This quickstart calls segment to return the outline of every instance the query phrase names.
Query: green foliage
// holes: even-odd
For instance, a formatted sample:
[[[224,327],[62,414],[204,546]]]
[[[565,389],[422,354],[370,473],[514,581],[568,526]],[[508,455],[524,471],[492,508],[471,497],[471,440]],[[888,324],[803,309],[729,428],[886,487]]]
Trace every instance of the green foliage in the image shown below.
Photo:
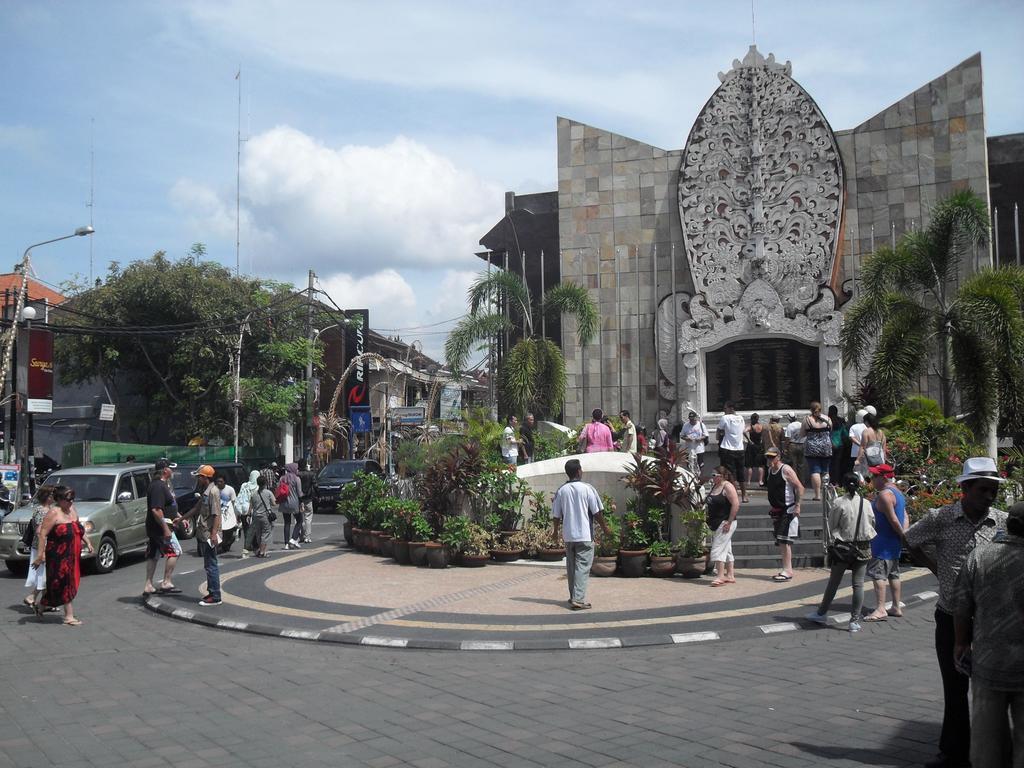
[[[472,521],[466,517],[455,515],[447,517],[444,521],[441,533],[438,540],[455,552],[461,552],[469,542],[472,536]]]
[[[973,258],[974,248],[984,242],[988,234],[988,209],[984,200],[971,191],[960,191],[940,202],[932,212],[927,229],[905,234],[895,248],[883,247],[863,261],[861,296],[846,310],[841,337],[844,361],[853,367],[868,362],[867,380],[882,411],[895,411],[932,358],[937,360],[943,387],[942,410],[947,417],[954,413],[954,384],[970,425],[981,436],[999,413],[1005,432],[1024,427],[1024,270],[1016,266],[982,270],[956,286],[964,259]]]
[[[536,461],[540,461],[567,455],[565,448],[565,440],[560,433],[546,434],[535,432],[534,441],[534,457]],[[573,453],[575,453],[575,448],[573,447]]]
[[[284,382],[301,378],[311,349],[306,338],[307,302],[288,285],[238,276],[222,265],[204,260],[206,248],[197,243],[185,258],[172,262],[162,251],[148,259],[135,261],[123,268],[112,262],[105,282],[100,286],[78,285],[67,304],[69,312],[55,312],[55,324],[80,332],[58,334],[55,355],[62,382],[69,385],[101,380],[119,406],[114,428],[119,439],[149,440],[166,423],[178,437],[232,438],[233,363],[242,321],[250,318],[242,346],[241,431],[253,436],[292,416],[300,403],[301,386]],[[168,335],[116,333],[118,328],[171,330]],[[101,326],[112,330],[101,334],[84,330]],[[321,365],[319,350],[314,352],[314,366]],[[319,324],[325,320],[318,312],[312,321]],[[122,397],[130,392],[138,398]]]
[[[477,492],[479,507],[487,521],[493,515],[497,517],[497,524],[491,530],[510,531],[518,528],[523,520],[522,507],[530,487],[517,476],[514,470],[504,465],[491,465],[479,475]]]
[[[420,526],[417,520],[425,520],[418,503],[414,500],[390,499],[387,505],[387,512],[381,529],[401,541],[421,540],[417,538]]]
[[[626,512],[622,517],[621,524],[621,548],[628,550],[639,550],[646,549],[650,543],[650,538],[647,531],[646,519],[634,510]]]
[[[528,494],[531,513],[529,522],[529,526],[535,528],[551,529],[552,525],[551,514],[552,508],[551,504],[547,499],[547,495],[541,491],[535,491]]]
[[[469,528],[469,535],[468,539],[462,546],[461,550],[463,555],[480,556],[488,556],[493,545],[493,536],[481,525],[471,521]]]
[[[672,515],[678,514],[683,527],[683,539],[687,542],[699,538],[703,543],[703,535],[697,530],[702,526],[703,512],[700,503],[701,490],[699,480],[686,471],[680,471],[687,457],[684,450],[674,455],[660,455],[643,457],[638,453],[633,453],[633,460],[623,480],[635,495],[630,501],[641,521],[649,542],[670,540]]]
[[[418,511],[412,516],[411,523],[410,541],[415,541],[419,542],[432,540],[435,534],[434,528],[422,511]]]
[[[652,541],[648,548],[649,554],[653,557],[665,557],[673,554],[672,546],[668,541],[662,540]]]
[[[526,286],[518,276],[501,270],[481,274],[468,291],[470,312],[450,333],[445,349],[448,366],[456,373],[462,371],[473,351],[508,330],[521,329],[523,338],[504,356],[498,375],[499,398],[505,412],[521,414],[532,410],[539,419],[556,414],[563,404],[565,385],[565,362],[561,350],[549,340],[537,335],[535,319],[542,312],[568,314],[577,321],[577,343],[586,344],[598,330],[599,318],[597,306],[586,289],[568,282],[562,283],[548,290],[539,305],[535,303]],[[509,306],[510,319],[504,317],[503,306]]]
[[[608,528],[608,533],[605,533],[604,529],[599,526],[595,526],[595,555],[603,557],[610,557],[615,555],[619,552],[622,533],[621,525],[619,517],[611,511],[612,506],[606,501],[603,509],[605,509],[604,518]]]
[[[381,507],[387,496],[387,486],[385,480],[377,474],[359,471],[354,474],[352,481],[343,485],[339,493],[339,500],[337,504],[337,511],[345,516],[355,528],[379,530],[385,516],[385,510]]]

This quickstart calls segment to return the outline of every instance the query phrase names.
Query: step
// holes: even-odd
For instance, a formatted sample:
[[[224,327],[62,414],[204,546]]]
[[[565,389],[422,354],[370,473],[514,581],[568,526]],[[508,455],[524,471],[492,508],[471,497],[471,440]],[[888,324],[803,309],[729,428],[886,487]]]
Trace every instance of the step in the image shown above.
[[[772,527],[753,529],[740,525],[733,534],[734,547],[737,543],[744,542],[775,541]],[[811,539],[819,540],[822,539],[823,529],[820,527],[813,527],[801,526],[800,532],[802,540]]]
[[[781,562],[780,556],[776,553],[775,555],[758,555],[744,556],[736,555],[735,565],[736,569],[758,569],[777,568]],[[824,567],[824,554],[804,554],[794,551],[793,556],[793,566],[797,568]]]

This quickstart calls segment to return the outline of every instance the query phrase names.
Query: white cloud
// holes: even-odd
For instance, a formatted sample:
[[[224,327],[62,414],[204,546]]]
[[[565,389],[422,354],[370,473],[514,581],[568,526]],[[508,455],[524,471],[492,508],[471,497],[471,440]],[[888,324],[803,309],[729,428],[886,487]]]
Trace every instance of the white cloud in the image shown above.
[[[245,146],[242,167],[242,223],[244,251],[255,252],[253,262],[260,270],[293,271],[296,258],[326,274],[338,271],[361,275],[389,267],[441,268],[468,257],[479,248],[478,241],[501,215],[503,195],[500,187],[456,166],[451,160],[424,145],[401,136],[381,146],[347,145],[333,148],[293,128],[282,126],[252,137]],[[193,222],[222,237],[234,236],[234,200],[192,179],[180,179],[170,192],[172,202]]]
[[[336,304],[345,309],[354,308],[366,308],[370,309],[371,327],[383,326],[381,320],[393,321],[405,317],[417,307],[416,296],[411,286],[399,273],[392,269],[387,269],[358,278],[346,273],[336,273],[320,279],[320,288],[330,296]]]
[[[32,156],[37,156],[42,153],[45,143],[45,135],[42,130],[24,125],[0,124],[0,151],[10,150]]]

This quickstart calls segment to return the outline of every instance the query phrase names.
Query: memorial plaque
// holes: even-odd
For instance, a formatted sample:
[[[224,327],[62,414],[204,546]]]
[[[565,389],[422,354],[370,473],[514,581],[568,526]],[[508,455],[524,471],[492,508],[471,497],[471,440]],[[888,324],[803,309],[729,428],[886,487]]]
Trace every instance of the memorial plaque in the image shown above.
[[[725,401],[731,400],[737,410],[766,412],[794,409],[806,409],[811,401],[820,400],[819,348],[790,339],[750,339],[730,343],[717,350],[707,352],[705,358],[708,409],[715,411],[721,410]]]

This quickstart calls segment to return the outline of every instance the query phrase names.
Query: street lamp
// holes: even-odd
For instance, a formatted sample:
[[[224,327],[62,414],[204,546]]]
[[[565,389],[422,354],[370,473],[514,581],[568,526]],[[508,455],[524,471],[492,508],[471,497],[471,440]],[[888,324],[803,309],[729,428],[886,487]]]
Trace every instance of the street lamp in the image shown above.
[[[4,342],[4,350],[2,364],[0,368],[0,382],[2,382],[4,396],[0,403],[6,403],[11,397],[7,390],[9,375],[13,365],[13,355],[14,341],[19,320],[23,318],[27,320],[34,319],[35,310],[31,308],[31,316],[22,314],[26,310],[25,303],[30,262],[30,255],[33,248],[76,237],[87,236],[93,234],[95,230],[92,226],[88,225],[76,229],[73,233],[33,244],[26,248],[21,262],[22,282],[17,296],[14,314]]]

